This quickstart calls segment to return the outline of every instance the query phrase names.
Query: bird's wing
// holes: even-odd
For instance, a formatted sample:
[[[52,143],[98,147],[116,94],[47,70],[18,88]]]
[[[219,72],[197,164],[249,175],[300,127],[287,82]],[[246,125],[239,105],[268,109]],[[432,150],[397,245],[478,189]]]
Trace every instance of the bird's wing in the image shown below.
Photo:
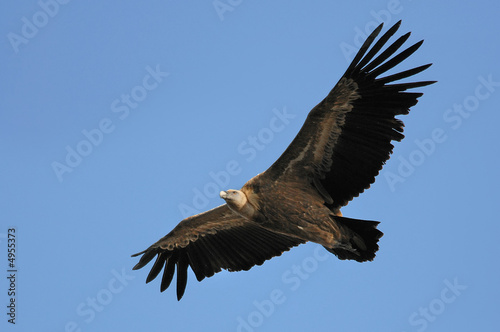
[[[170,286],[177,265],[177,296],[179,300],[183,296],[186,286],[188,265],[192,268],[199,282],[206,277],[210,277],[224,269],[232,271],[248,270],[255,265],[261,265],[264,261],[281,254],[285,251],[307,241],[272,232],[261,227],[255,223],[244,219],[233,212],[225,204],[200,214],[184,219],[168,234],[145,250],[132,256],[143,255],[138,263],[134,266],[134,270],[142,268],[156,256],[156,260],[145,282],[153,281],[164,268],[161,284],[161,292]]]
[[[393,148],[391,141],[400,141],[403,137],[403,122],[395,118],[397,115],[408,114],[410,107],[414,106],[422,93],[404,91],[434,83],[433,81],[426,81],[394,84],[393,82],[409,77],[428,68],[429,64],[383,77],[379,77],[417,51],[423,40],[396,54],[398,50],[408,38],[410,33],[403,35],[378,55],[377,54],[400,26],[399,21],[374,43],[377,36],[382,28],[382,24],[369,36],[342,77],[325,99],[312,109],[299,133],[281,156],[265,173],[268,181],[278,181],[286,177],[288,181],[311,181],[322,195],[330,208],[337,209],[347,204],[352,198],[357,196],[372,184],[385,162],[389,158]]]

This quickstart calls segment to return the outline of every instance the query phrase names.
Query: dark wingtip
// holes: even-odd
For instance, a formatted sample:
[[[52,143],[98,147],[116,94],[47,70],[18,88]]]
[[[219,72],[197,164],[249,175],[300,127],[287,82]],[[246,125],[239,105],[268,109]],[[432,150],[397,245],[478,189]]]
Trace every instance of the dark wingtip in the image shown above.
[[[425,65],[422,66],[425,66],[425,70],[426,69],[432,66],[433,64],[434,63],[429,63]],[[436,82],[438,81],[431,81],[435,83]]]
[[[148,283],[157,277],[164,265],[166,260],[164,256],[166,256],[163,254],[159,254],[158,256],[146,279],[146,283]]]
[[[136,270],[137,270],[143,267],[149,263],[155,256],[157,254],[157,250],[149,248],[149,249],[135,255],[143,254],[142,253],[144,254],[136,265],[131,269]]]
[[[344,76],[351,72],[358,64],[361,61],[368,50],[370,46],[376,38],[382,29],[384,24],[383,25],[383,21],[377,28],[375,28],[364,42],[355,56],[345,73]]]
[[[181,255],[181,256],[177,264],[177,286],[176,290],[178,302],[183,297],[187,284],[187,271],[188,267],[187,258],[185,255]]]
[[[145,253],[147,250],[144,250],[140,252],[135,254],[131,255],[131,257],[136,257],[140,255]]]
[[[166,263],[160,286],[160,292],[164,292],[170,285],[171,281],[172,281],[175,270],[176,262],[178,258],[178,253],[174,252],[172,257],[167,260]]]
[[[419,41],[413,45],[417,49],[423,44],[424,40],[423,39]],[[416,46],[417,45],[419,46]]]
[[[136,270],[140,269],[146,265],[147,263],[142,264],[142,262],[138,262],[132,269],[132,270]]]
[[[425,81],[421,82],[422,85],[420,86],[425,86],[437,83],[439,81],[434,80],[432,81]]]

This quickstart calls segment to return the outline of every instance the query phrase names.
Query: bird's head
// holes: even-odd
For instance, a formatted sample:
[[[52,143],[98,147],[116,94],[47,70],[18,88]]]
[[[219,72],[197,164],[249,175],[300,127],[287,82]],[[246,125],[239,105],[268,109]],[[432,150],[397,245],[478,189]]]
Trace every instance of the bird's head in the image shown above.
[[[240,209],[244,207],[247,202],[247,198],[245,194],[242,191],[238,190],[234,190],[230,189],[230,190],[220,192],[220,197],[225,200],[227,204],[231,207],[233,207],[239,210]]]

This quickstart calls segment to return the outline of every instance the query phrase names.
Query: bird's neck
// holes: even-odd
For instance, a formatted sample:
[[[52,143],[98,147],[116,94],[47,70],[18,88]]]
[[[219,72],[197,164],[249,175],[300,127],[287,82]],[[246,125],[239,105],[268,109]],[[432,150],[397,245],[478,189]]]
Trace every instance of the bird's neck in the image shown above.
[[[257,213],[257,211],[255,207],[247,200],[243,203],[242,201],[240,204],[236,204],[233,202],[227,202],[229,208],[239,215],[249,220],[253,220],[253,219]]]

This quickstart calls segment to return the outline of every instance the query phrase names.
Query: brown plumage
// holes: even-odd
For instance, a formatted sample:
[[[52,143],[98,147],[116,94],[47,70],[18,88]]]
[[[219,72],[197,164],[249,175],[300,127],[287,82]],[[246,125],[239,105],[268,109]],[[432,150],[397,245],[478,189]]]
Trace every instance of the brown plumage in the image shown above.
[[[407,114],[423,93],[405,92],[406,90],[435,83],[431,81],[388,84],[414,75],[428,68],[429,64],[384,77],[380,76],[404,60],[419,48],[422,41],[393,56],[411,34],[405,34],[377,55],[400,25],[399,21],[374,43],[382,28],[382,24],[370,35],[342,77],[325,99],[312,109],[300,131],[286,150],[269,169],[251,179],[239,190],[228,190],[220,193],[226,204],[183,220],[168,234],[145,250],[132,256],[143,255],[133,270],[142,268],[155,257],[157,258],[145,282],[153,280],[163,270],[161,292],[169,287],[177,266],[177,299],[183,296],[187,281],[187,270],[190,265],[199,282],[224,269],[231,271],[247,270],[302,243],[309,241],[320,244],[340,259],[349,259],[361,262],[373,260],[379,247],[377,243],[383,233],[376,229],[378,222],[343,218],[340,209],[370,186],[392,152],[392,141],[401,141],[404,123],[395,116]]]

